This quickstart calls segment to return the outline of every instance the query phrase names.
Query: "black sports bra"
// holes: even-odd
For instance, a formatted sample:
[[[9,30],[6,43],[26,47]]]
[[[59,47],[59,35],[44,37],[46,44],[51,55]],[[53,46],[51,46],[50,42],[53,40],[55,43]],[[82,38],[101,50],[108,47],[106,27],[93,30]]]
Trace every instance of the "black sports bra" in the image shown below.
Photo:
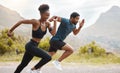
[[[39,39],[43,38],[47,31],[47,27],[45,31],[42,31],[40,27],[38,29],[34,31],[33,29],[32,32],[32,37],[37,38],[41,38]]]

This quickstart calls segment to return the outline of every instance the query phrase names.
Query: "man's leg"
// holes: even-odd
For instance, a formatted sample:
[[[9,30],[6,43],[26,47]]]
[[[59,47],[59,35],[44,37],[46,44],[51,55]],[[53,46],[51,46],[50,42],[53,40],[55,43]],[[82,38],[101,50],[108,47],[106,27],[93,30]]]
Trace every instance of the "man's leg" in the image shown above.
[[[56,54],[56,52],[48,52],[50,56],[52,56]]]
[[[69,56],[73,53],[73,50],[71,46],[67,44],[65,44],[61,49],[61,50],[65,50],[65,51],[62,55],[58,60],[53,61],[54,66],[59,70],[62,70],[62,68],[60,64],[60,62]]]
[[[56,44],[56,42],[52,41],[50,41],[50,45],[49,50],[48,52],[50,56],[51,56],[55,55],[57,51],[57,47],[55,46]]]
[[[62,50],[66,50],[65,51],[62,55],[58,60],[60,62],[69,56],[73,53],[73,48],[68,44],[64,45],[62,48]]]
[[[66,50],[65,51],[59,59],[52,62],[57,69],[62,70],[62,68],[60,64],[61,61],[66,58],[73,53],[73,50],[71,46],[62,41],[56,40],[58,41],[51,41],[50,43],[49,54],[52,56],[56,53],[58,49],[62,50]]]

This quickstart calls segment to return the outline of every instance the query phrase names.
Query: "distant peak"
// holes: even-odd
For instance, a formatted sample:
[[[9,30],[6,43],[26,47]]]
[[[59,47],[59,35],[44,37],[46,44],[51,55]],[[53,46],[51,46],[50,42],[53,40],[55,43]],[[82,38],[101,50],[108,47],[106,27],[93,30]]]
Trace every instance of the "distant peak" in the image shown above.
[[[112,6],[111,10],[112,9],[120,9],[120,7],[118,6]]]
[[[109,11],[114,11],[115,12],[120,10],[120,7],[118,6],[112,6]]]

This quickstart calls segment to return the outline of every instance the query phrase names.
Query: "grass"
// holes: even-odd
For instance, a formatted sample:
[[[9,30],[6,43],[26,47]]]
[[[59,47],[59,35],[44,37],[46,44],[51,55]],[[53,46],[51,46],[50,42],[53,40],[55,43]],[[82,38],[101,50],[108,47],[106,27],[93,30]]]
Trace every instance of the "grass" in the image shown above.
[[[105,55],[97,57],[96,57],[92,55],[86,54],[80,55],[76,52],[70,56],[63,61],[64,62],[71,63],[75,63],[88,64],[120,64],[120,56],[116,54],[115,55],[109,54],[111,55]],[[53,60],[56,59],[58,59],[58,56],[59,58],[62,52],[58,52],[54,57],[53,55]]]
[[[24,54],[23,53],[18,55],[14,53],[7,53],[5,54],[0,56],[0,62],[14,62],[12,61],[16,62],[14,61],[18,62],[16,61],[21,61]],[[34,57],[33,60],[38,60],[40,58]]]
[[[114,55],[105,55],[97,57],[95,57],[91,55],[86,54],[82,55],[79,55],[79,54],[75,52],[75,53],[70,56],[63,61],[63,62],[68,63],[74,63],[89,64],[120,64],[120,56]],[[10,62],[17,61],[15,62],[20,61],[21,61],[23,56],[23,54],[16,55],[15,53],[9,53],[5,54],[1,56],[0,57],[0,62]],[[53,55],[53,60],[57,59],[61,56],[63,52],[59,51],[60,52],[56,52],[58,53],[54,56]],[[36,57],[35,57],[32,59],[35,61],[40,59]]]

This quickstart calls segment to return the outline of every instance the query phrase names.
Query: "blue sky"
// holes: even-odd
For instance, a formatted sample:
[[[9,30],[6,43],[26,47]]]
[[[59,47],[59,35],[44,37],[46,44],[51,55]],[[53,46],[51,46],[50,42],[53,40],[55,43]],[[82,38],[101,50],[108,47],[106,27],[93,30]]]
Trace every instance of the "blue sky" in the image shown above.
[[[50,8],[51,16],[56,15],[63,17],[69,18],[69,16],[72,12],[76,11],[76,12],[80,13],[81,17],[81,20],[83,17],[86,21],[85,27],[90,26],[90,25],[95,23],[95,22],[98,18],[100,15],[100,14],[105,12],[113,6],[116,5],[116,6],[120,6],[120,0],[0,0],[0,4],[6,7],[16,11],[23,17],[29,19],[34,18],[38,19],[40,15],[39,14],[38,10],[37,10],[40,4],[49,4]]]

